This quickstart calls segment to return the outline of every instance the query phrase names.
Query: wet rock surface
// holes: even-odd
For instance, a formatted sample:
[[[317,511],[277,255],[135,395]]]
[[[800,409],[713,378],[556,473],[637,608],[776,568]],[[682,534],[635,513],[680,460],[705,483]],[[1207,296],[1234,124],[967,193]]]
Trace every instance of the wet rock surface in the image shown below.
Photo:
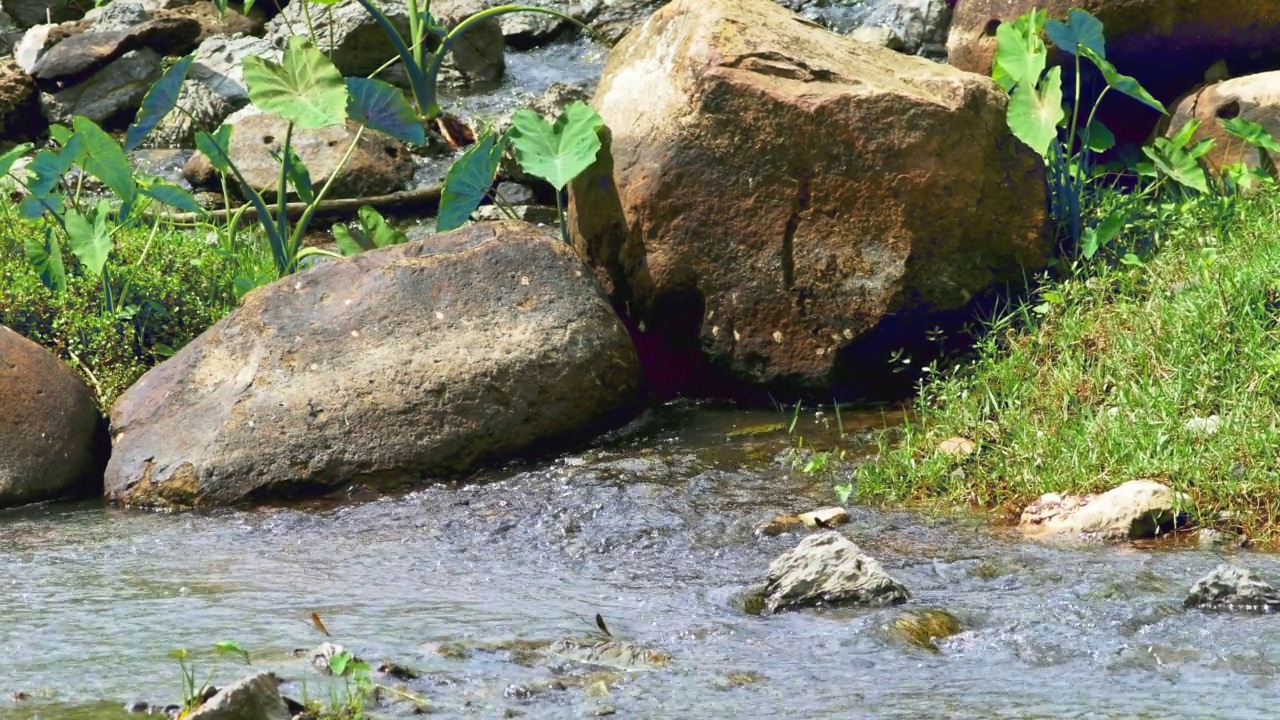
[[[1222,564],[1193,585],[1185,601],[1185,606],[1209,610],[1245,611],[1250,612],[1274,612],[1280,610],[1280,593],[1250,570],[1236,565]]]
[[[292,716],[284,700],[279,694],[277,677],[268,672],[264,672],[240,680],[219,691],[191,713],[185,716],[186,720],[289,720]]]
[[[800,544],[771,563],[763,591],[764,610],[771,613],[805,606],[853,604],[886,605],[904,602],[911,596],[906,587],[888,575],[877,561],[864,553],[851,541],[839,532],[829,531],[805,538]]]
[[[744,614],[733,599],[798,538],[754,536],[754,520],[831,502],[830,487],[787,468],[787,433],[728,436],[732,429],[790,422],[791,414],[681,404],[660,409],[589,450],[548,462],[480,473],[467,484],[431,485],[415,492],[236,511],[175,515],[87,507],[39,507],[0,515],[0,592],[23,603],[0,637],[0,651],[28,659],[6,669],[0,711],[49,718],[114,718],[122,700],[99,701],[147,696],[163,703],[178,693],[178,671],[157,647],[195,647],[215,638],[236,638],[253,654],[255,666],[290,679],[281,692],[298,697],[304,679],[313,697],[329,682],[292,650],[314,647],[321,639],[305,617],[317,609],[337,641],[369,661],[396,660],[421,673],[402,687],[430,698],[438,716],[585,717],[607,704],[621,717],[935,717],[942,706],[949,718],[1071,717],[1087,706],[1115,718],[1168,715],[1170,678],[1198,701],[1179,709],[1180,717],[1221,720],[1223,707],[1240,716],[1267,717],[1274,706],[1275,647],[1280,616],[1186,612],[1182,605],[1191,582],[1223,562],[1216,553],[1030,543],[972,517],[851,508],[847,533],[913,592],[906,606],[829,608],[759,617]],[[643,672],[620,672],[553,657],[546,650],[558,640],[591,641],[594,614],[603,613],[616,640],[670,655],[669,665]],[[843,420],[855,444],[883,417],[876,411]],[[1247,563],[1265,577],[1280,576],[1280,557],[1250,552]],[[89,672],[86,659],[108,653],[133,673]],[[894,623],[905,616],[938,651],[910,643]],[[796,429],[814,444],[832,441],[807,417]],[[938,608],[960,621],[959,633],[939,638],[945,618],[926,615]],[[215,684],[239,679],[243,667],[218,665]],[[14,705],[9,689],[25,689],[34,699]],[[157,679],[140,691],[138,676]]]
[[[107,498],[137,507],[217,505],[329,486],[457,475],[514,455],[547,452],[626,419],[639,402],[642,378],[630,339],[584,265],[570,249],[544,229],[513,223],[483,223],[446,235],[328,262],[254,291],[230,315],[139,380],[111,409],[113,450],[106,481]]]
[[[1112,540],[1149,538],[1173,529],[1177,521],[1179,496],[1168,487],[1155,481],[1137,480],[1127,482],[1104,493],[1094,495],[1074,496],[1050,493],[1043,496],[1024,511],[1019,525],[1027,535],[1034,537],[1070,536]]]

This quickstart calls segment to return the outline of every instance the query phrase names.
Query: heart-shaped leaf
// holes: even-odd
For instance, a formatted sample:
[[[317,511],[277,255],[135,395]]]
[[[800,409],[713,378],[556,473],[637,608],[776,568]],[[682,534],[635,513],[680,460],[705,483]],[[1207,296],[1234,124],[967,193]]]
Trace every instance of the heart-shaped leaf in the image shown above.
[[[451,166],[443,185],[437,220],[437,231],[446,232],[462,226],[483,200],[491,188],[508,140],[508,135],[498,136],[487,134],[471,147]]]
[[[549,182],[557,191],[561,191],[569,182],[593,163],[601,146],[598,131],[603,125],[603,119],[594,109],[579,100],[566,107],[553,126],[531,110],[518,110],[513,117],[513,128],[511,136],[517,159],[525,171]]]
[[[1007,115],[1007,123],[1012,133],[1044,158],[1049,158],[1052,143],[1057,137],[1057,126],[1064,116],[1062,105],[1061,68],[1055,66],[1046,73],[1038,88],[1029,83],[1018,84],[1010,97]]]
[[[1158,171],[1183,186],[1205,193],[1209,191],[1204,171],[1200,163],[1184,149],[1163,138],[1156,138],[1152,146],[1142,146],[1142,152],[1150,158]]]
[[[60,294],[66,292],[67,284],[61,249],[52,227],[46,226],[42,239],[32,232],[24,239],[24,248],[29,259],[44,285]]]
[[[189,192],[179,186],[161,180],[157,180],[145,186],[139,188],[139,193],[160,202],[186,212],[200,212],[202,209]]]
[[[348,113],[352,119],[372,129],[383,132],[403,142],[419,145],[425,144],[425,132],[421,121],[400,90],[389,84],[379,80],[354,77],[345,79],[349,95]]]
[[[136,190],[132,168],[123,149],[114,139],[91,120],[82,116],[75,116],[73,126],[76,134],[83,138],[85,152],[84,169],[102,182],[126,203],[132,200]]]
[[[1058,48],[1074,56],[1077,55],[1077,46],[1089,47],[1099,58],[1106,58],[1103,24],[1087,11],[1078,8],[1069,10],[1066,23],[1056,20],[1049,20],[1045,26],[1045,32],[1051,42]]]
[[[187,55],[169,68],[156,83],[154,83],[143,99],[134,123],[127,130],[123,147],[126,153],[133,151],[176,106],[182,84],[194,59],[193,55]]]
[[[1038,29],[1021,28],[1011,23],[1003,23],[996,29],[997,48],[993,63],[993,78],[1007,92],[1011,92],[1018,85],[1035,85],[1045,68],[1047,60],[1047,50],[1038,34]]]
[[[229,146],[232,130],[232,126],[228,124],[222,124],[213,134],[203,131],[197,133],[195,139],[197,149],[207,157],[212,165],[219,173],[224,174],[229,173]]]
[[[347,88],[342,75],[328,58],[316,48],[307,36],[295,35],[290,38],[280,63],[253,56],[246,57],[243,62],[243,75],[251,101],[263,111],[275,113],[304,129],[313,129],[342,124],[346,120]]]
[[[89,218],[75,209],[67,210],[65,217],[65,225],[70,249],[90,274],[97,275],[102,272],[113,246],[107,222],[110,210],[107,200],[101,200]]]

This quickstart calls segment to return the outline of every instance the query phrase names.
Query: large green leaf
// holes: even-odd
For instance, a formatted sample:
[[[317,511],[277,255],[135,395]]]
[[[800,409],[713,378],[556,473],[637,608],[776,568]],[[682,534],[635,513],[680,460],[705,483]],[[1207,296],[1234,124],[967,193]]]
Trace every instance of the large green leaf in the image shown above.
[[[84,152],[84,137],[77,133],[69,138],[60,150],[46,149],[39,151],[28,167],[28,189],[35,197],[42,197],[53,193],[62,182],[65,175]]]
[[[1057,138],[1057,126],[1064,116],[1062,105],[1061,68],[1055,66],[1048,71],[1038,88],[1029,83],[1019,84],[1010,97],[1007,114],[1007,123],[1012,133],[1047,160],[1050,154],[1051,145]]]
[[[437,231],[446,232],[462,226],[483,200],[491,188],[508,140],[507,134],[500,137],[488,133],[471,147],[451,166],[443,185],[437,220]]]
[[[200,212],[202,209],[189,192],[177,185],[160,180],[155,180],[147,185],[140,187],[138,192],[159,202],[186,212]]]
[[[95,123],[84,116],[75,116],[73,126],[76,134],[83,138],[85,151],[84,169],[102,182],[125,202],[131,201],[136,191],[132,168],[122,147]]]
[[[154,83],[143,99],[134,123],[127,130],[123,147],[126,153],[133,151],[176,106],[182,84],[194,59],[194,55],[187,55],[169,68],[156,83]]]
[[[30,143],[22,143],[12,148],[0,156],[0,177],[8,174],[17,160],[34,146]]]
[[[1142,147],[1142,151],[1152,160],[1158,171],[1184,187],[1193,188],[1205,194],[1209,191],[1204,171],[1199,162],[1184,149],[1164,138],[1156,138],[1152,145]]]
[[[1263,148],[1271,152],[1280,153],[1280,144],[1263,125],[1240,117],[1220,120],[1223,129],[1228,133],[1252,145]]]
[[[222,174],[229,172],[229,148],[232,126],[228,124],[222,124],[213,134],[203,131],[199,131],[195,138],[197,149],[205,155],[217,171]]]
[[[360,228],[348,230],[343,224],[334,224],[332,231],[343,256],[350,256],[369,250],[386,247],[407,242],[408,238],[405,233],[391,226],[373,207],[365,205],[360,207],[358,212]]]
[[[71,251],[91,275],[100,275],[113,246],[108,224],[110,209],[108,201],[102,199],[88,218],[76,209],[67,210],[65,218],[65,226]]]
[[[1165,107],[1141,86],[1136,79],[1119,73],[1112,64],[1087,46],[1079,46],[1079,53],[1088,59],[1101,71],[1108,86],[1145,104],[1163,114],[1167,114]]]
[[[572,179],[585,170],[594,162],[601,145],[598,132],[603,125],[603,119],[594,109],[579,100],[564,109],[554,126],[531,110],[519,110],[513,117],[512,141],[517,159],[525,171],[549,182],[557,191],[562,190]]]
[[[34,233],[26,235],[24,246],[28,258],[45,286],[59,293],[66,293],[67,284],[61,249],[51,226],[46,226],[42,239]]]
[[[400,90],[385,82],[373,79],[353,77],[345,79],[349,95],[348,114],[354,120],[372,129],[383,132],[403,142],[421,145],[425,143],[425,132],[421,121]]]
[[[1103,24],[1087,11],[1078,8],[1069,10],[1066,23],[1056,20],[1049,20],[1045,26],[1045,32],[1051,42],[1058,48],[1074,56],[1077,55],[1077,46],[1089,47],[1099,58],[1106,58]]]
[[[1036,85],[1046,65],[1047,59],[1047,49],[1037,34],[1028,32],[1010,23],[1002,23],[997,29],[997,48],[993,63],[993,78],[1007,92],[1011,92],[1018,85]]]
[[[304,129],[313,129],[342,124],[346,121],[347,89],[341,74],[329,59],[313,45],[308,36],[291,36],[280,64],[254,56],[245,57],[243,64],[243,74],[251,101],[263,111],[275,113]]]

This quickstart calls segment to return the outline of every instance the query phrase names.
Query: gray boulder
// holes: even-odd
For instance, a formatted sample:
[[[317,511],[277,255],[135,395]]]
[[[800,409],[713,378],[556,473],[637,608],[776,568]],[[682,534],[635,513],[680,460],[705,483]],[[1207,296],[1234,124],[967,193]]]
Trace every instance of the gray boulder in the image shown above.
[[[1194,607],[1206,609],[1260,612],[1269,612],[1280,610],[1280,593],[1250,570],[1236,565],[1222,564],[1192,586],[1184,605],[1189,608]]]
[[[1019,526],[1027,536],[1035,538],[1062,537],[1084,537],[1107,540],[1118,540],[1150,538],[1173,529],[1179,516],[1179,507],[1187,501],[1185,496],[1158,482],[1147,480],[1132,480],[1124,483],[1104,493],[1076,496],[1047,493],[1023,511]]]
[[[195,135],[198,130],[217,128],[235,109],[209,85],[197,81],[185,80],[181,88],[177,101],[177,107],[161,120],[144,142],[144,146],[159,148],[193,148]]]
[[[288,720],[292,716],[278,690],[278,679],[267,671],[243,679],[221,690],[191,713],[185,716],[186,720]]]
[[[154,51],[145,48],[129,52],[97,71],[85,81],[51,93],[41,93],[41,109],[49,123],[69,124],[75,115],[84,116],[99,124],[118,115],[136,111],[148,91],[161,74],[161,57]]]
[[[21,28],[29,28],[46,23],[59,23],[81,18],[87,9],[94,5],[90,2],[77,2],[73,0],[4,0],[3,11]]]
[[[198,46],[187,79],[207,85],[226,101],[233,111],[238,110],[249,103],[248,91],[243,79],[243,59],[249,55],[277,62],[281,60],[282,50],[265,39],[246,36],[233,37],[215,36],[207,39]]]
[[[88,386],[61,361],[42,347],[4,326],[0,326],[0,436],[5,440],[0,445],[0,508],[71,496],[97,494],[100,466],[95,456],[95,440],[100,428],[100,417]]]
[[[859,547],[836,530],[808,536],[796,547],[786,552],[771,564],[763,591],[764,609],[771,613],[784,609],[823,604],[834,605],[848,603],[875,605],[885,605],[905,602],[910,594],[904,585],[888,575],[876,560],[862,553]]]
[[[165,362],[148,372],[116,402],[111,413],[114,448],[107,472],[106,497],[133,506],[209,506],[357,482],[372,483],[468,473],[484,464],[521,454],[545,452],[626,419],[640,400],[641,372],[629,335],[576,253],[545,230],[519,224],[482,223],[445,235],[323,263],[248,294],[240,307]]]

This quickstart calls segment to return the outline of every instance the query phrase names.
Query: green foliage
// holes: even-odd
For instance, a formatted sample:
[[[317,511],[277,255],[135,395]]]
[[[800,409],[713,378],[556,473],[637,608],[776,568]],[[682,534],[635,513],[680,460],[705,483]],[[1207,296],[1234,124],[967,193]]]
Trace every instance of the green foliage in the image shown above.
[[[46,347],[79,371],[93,388],[99,405],[105,410],[116,397],[146,371],[221,318],[235,305],[232,263],[227,255],[185,229],[166,227],[153,234],[148,228],[129,228],[116,235],[110,291],[122,299],[114,313],[102,313],[101,304],[103,276],[83,269],[79,259],[69,254],[66,259],[70,266],[64,274],[65,289],[52,289],[40,279],[40,270],[27,260],[24,245],[43,244],[53,231],[39,223],[15,222],[6,226],[0,236],[0,322]]]
[[[1130,479],[1154,478],[1189,496],[1191,518],[1204,525],[1239,525],[1259,538],[1277,540],[1280,511],[1280,464],[1275,463],[1274,432],[1280,425],[1280,313],[1280,195],[1272,184],[1250,198],[1237,198],[1227,213],[1216,196],[1202,195],[1152,205],[1147,198],[1108,192],[1099,197],[1104,214],[1128,218],[1116,235],[1112,256],[1128,260],[1094,264],[1058,278],[1045,278],[1033,297],[997,313],[972,355],[941,370],[922,390],[913,414],[918,420],[882,437],[880,458],[860,468],[855,492],[861,500],[945,500],[964,506],[974,504],[1017,511],[1043,493],[1098,493]],[[962,458],[938,451],[941,441],[958,436],[974,440],[978,452]],[[1198,432],[1190,421],[1217,415],[1221,428],[1215,433]]]
[[[194,55],[188,55],[173,64],[149,90],[143,99],[134,123],[128,128],[122,150],[127,153],[136,149],[141,143],[176,106],[182,84],[194,59]]]
[[[471,147],[450,167],[443,185],[437,219],[437,231],[446,232],[462,226],[490,192],[503,155],[508,143],[508,135],[497,136],[488,133]]]
[[[280,64],[254,56],[247,56],[243,63],[244,78],[251,102],[265,112],[276,113],[300,129],[313,129],[342,124],[347,120],[346,110],[348,98],[346,82],[333,64],[306,36],[291,36]]]
[[[346,83],[349,95],[348,113],[353,120],[407,143],[421,145],[425,143],[425,132],[422,124],[399,90],[387,83],[377,80],[362,78],[346,78]]]
[[[579,100],[565,108],[553,125],[530,110],[518,110],[513,117],[512,143],[518,160],[525,171],[548,182],[558,191],[562,191],[568,183],[593,163],[601,146],[598,132],[603,125],[603,119],[594,109]]]
[[[369,206],[362,206],[358,212],[360,228],[348,227],[336,223],[331,230],[343,256],[351,256],[369,250],[405,243],[408,239],[405,233],[392,227],[375,209]]]
[[[192,653],[183,647],[169,651],[169,657],[179,664],[182,681],[181,707],[184,714],[193,711],[204,702],[211,686],[214,671],[210,670],[204,681],[197,685],[197,674]],[[214,649],[215,655],[234,655],[242,659],[245,665],[250,665],[250,655],[235,642],[222,641],[215,644]]]

